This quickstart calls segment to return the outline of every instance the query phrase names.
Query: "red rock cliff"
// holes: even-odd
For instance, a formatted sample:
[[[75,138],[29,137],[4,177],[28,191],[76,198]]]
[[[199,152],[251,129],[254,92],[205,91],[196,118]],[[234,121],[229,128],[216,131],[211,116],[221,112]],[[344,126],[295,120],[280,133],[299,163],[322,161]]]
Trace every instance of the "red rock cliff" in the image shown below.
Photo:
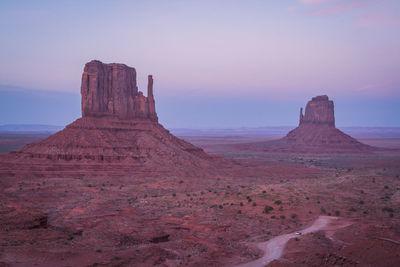
[[[149,76],[148,97],[146,97],[138,90],[136,78],[136,70],[123,64],[105,64],[97,60],[93,60],[86,64],[82,76],[81,92],[82,96],[82,117],[91,117],[114,116],[123,119],[148,119],[154,121],[158,121],[157,115],[155,111],[155,105],[152,86],[153,84],[152,75]]]
[[[324,95],[321,96],[313,97],[312,100],[307,103],[305,111],[305,115],[303,117],[302,107],[300,111],[300,118],[299,125],[306,124],[325,124],[330,126],[335,127],[334,109],[334,105],[333,101],[329,100],[328,96]]]

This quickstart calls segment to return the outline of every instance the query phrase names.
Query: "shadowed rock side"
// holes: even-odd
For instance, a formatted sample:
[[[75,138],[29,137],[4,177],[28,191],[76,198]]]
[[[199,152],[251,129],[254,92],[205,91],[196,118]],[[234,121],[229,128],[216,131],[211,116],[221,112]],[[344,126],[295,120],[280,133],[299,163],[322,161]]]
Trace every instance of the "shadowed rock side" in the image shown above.
[[[91,61],[85,65],[82,77],[82,117],[69,125],[61,131],[43,140],[26,145],[23,149],[0,156],[0,176],[47,176],[68,177],[78,175],[125,175],[140,174],[144,175],[171,174],[197,175],[213,173],[218,170],[217,165],[223,160],[207,154],[201,149],[172,135],[158,123],[153,94],[153,78],[149,75],[148,96],[144,97],[137,87],[135,69],[122,64],[104,64],[99,61]]]
[[[235,148],[241,150],[249,150],[256,151],[292,153],[319,153],[323,154],[328,153],[369,153],[375,150],[373,147],[361,143],[350,136],[335,128],[334,107],[333,101],[329,100],[328,96],[324,95],[315,97],[307,103],[304,116],[301,107],[300,112],[299,126],[287,134],[284,138],[277,140],[265,142],[257,142],[233,145]]]

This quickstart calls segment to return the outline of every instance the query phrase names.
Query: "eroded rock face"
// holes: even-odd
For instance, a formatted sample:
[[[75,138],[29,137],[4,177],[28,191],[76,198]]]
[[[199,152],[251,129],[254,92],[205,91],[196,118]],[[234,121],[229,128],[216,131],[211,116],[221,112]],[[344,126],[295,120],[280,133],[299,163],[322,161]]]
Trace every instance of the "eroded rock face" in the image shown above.
[[[153,121],[158,120],[155,110],[155,103],[153,93],[153,80],[151,75],[149,76],[148,97],[144,97],[142,93],[138,90],[136,78],[136,70],[123,64],[105,64],[97,60],[93,60],[86,64],[82,76],[81,92],[82,96],[82,116],[94,117],[115,116],[121,119],[149,119]]]
[[[302,107],[300,113],[300,118],[299,125],[304,124],[325,124],[330,126],[335,127],[334,109],[334,105],[333,101],[329,99],[327,95],[323,95],[321,96],[313,97],[312,100],[307,103],[305,111],[305,115],[303,117]]]

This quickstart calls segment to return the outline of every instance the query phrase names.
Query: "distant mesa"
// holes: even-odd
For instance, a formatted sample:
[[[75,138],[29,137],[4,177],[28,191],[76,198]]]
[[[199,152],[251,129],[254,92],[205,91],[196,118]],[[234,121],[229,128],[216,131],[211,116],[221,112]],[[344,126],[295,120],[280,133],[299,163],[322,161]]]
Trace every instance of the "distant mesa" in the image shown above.
[[[148,79],[147,97],[137,89],[136,70],[123,64],[105,64],[97,60],[93,60],[85,65],[82,77],[81,93],[82,97],[82,117],[67,126],[62,130],[43,140],[29,144],[20,150],[0,156],[0,176],[51,176],[56,177],[75,176],[138,175],[149,176],[183,174],[192,174],[201,175],[214,172],[222,159],[206,154],[202,149],[195,146],[170,134],[158,121],[153,92],[153,77],[149,74]]]
[[[315,96],[307,103],[304,116],[302,107],[300,111],[299,126],[291,131],[284,137],[278,140],[263,142],[258,142],[234,145],[235,149],[246,150],[285,153],[316,153],[321,154],[340,153],[368,153],[374,151],[373,147],[363,144],[350,136],[344,133],[335,127],[334,106],[333,100],[329,100],[327,95]]]

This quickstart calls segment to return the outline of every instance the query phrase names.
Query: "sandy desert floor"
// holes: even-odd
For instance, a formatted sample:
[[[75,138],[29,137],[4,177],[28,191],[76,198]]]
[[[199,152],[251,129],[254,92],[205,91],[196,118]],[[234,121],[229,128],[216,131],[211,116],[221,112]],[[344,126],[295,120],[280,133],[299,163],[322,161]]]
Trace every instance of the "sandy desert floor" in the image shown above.
[[[322,216],[337,217],[330,228],[325,228],[289,238],[279,259],[272,260],[268,266],[400,266],[400,153],[390,152],[371,155],[310,155],[246,153],[231,151],[224,144],[253,140],[259,141],[261,137],[190,136],[184,138],[209,152],[234,160],[237,171],[233,176],[221,175],[213,177],[183,177],[169,176],[140,178],[130,177],[20,178],[2,178],[0,182],[1,201],[0,208],[0,266],[233,266],[253,261],[264,255],[258,244],[310,227]],[[400,144],[398,139],[384,140],[379,138],[372,141],[374,145],[393,147]],[[335,227],[335,223],[344,227]]]

